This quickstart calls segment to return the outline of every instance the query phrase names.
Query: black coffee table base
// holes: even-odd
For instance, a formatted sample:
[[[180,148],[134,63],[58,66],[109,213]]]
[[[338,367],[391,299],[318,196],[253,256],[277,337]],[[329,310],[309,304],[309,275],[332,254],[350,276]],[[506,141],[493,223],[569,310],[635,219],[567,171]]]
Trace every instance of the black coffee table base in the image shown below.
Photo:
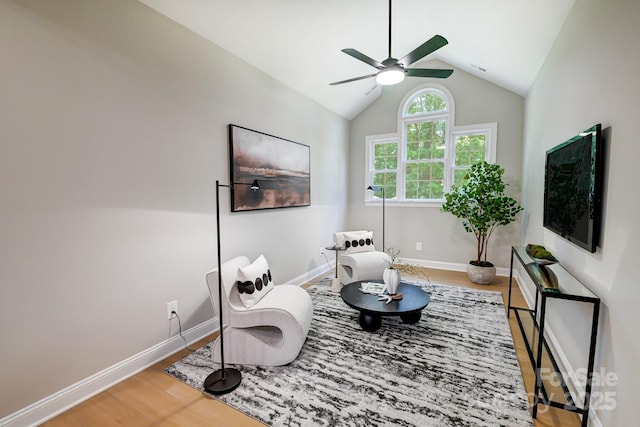
[[[370,332],[374,332],[381,327],[382,320],[382,316],[374,313],[360,312],[359,317],[359,323],[361,327],[364,331]],[[413,324],[418,323],[421,318],[421,311],[417,311],[415,312],[407,313],[400,315],[402,321],[407,324]]]
[[[366,313],[364,312],[360,312],[359,317],[359,324],[363,330],[369,332],[373,332],[379,329],[381,325],[382,321],[380,315]]]
[[[408,324],[413,324],[418,323],[421,318],[422,311],[416,311],[416,312],[412,312],[401,315],[400,316],[401,320],[405,323]]]

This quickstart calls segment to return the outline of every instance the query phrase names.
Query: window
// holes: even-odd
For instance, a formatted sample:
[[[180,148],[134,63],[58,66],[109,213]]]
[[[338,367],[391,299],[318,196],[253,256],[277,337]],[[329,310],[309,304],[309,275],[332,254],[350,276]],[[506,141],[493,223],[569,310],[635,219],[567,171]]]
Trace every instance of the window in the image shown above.
[[[384,187],[385,199],[408,205],[440,205],[444,199],[444,195],[452,186],[460,183],[466,174],[470,165],[480,160],[495,161],[495,139],[497,132],[497,123],[459,127],[454,126],[454,106],[452,96],[443,86],[428,84],[420,87],[407,95],[401,105],[398,118],[399,134],[367,136],[366,140],[367,152],[367,184]],[[368,201],[378,201],[382,196],[382,191],[368,193]]]
[[[377,186],[384,187],[385,198],[394,199],[396,198],[398,166],[398,150],[399,144],[397,138],[381,138],[371,142],[373,159],[372,160],[373,165],[371,182]],[[375,195],[377,197],[382,197],[382,192],[378,191]]]
[[[495,153],[493,141],[493,137],[496,133],[497,129],[496,123],[482,125],[476,125],[463,128],[457,128],[453,133],[453,152],[452,175],[451,186],[457,185],[461,184],[464,177],[472,164],[484,160],[492,163],[495,162]]]

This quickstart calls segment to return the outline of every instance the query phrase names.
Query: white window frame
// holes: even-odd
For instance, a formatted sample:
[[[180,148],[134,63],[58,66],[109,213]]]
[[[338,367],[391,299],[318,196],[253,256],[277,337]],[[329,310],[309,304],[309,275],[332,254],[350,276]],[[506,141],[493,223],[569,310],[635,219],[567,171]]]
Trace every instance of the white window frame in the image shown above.
[[[454,179],[454,174],[456,169],[463,169],[455,166],[455,141],[458,136],[476,135],[483,134],[486,136],[485,155],[485,160],[489,163],[496,163],[496,155],[497,123],[495,122],[482,124],[462,126],[456,127],[451,133],[449,144],[451,156],[450,157],[450,167],[448,168],[449,178],[449,186],[453,185]]]
[[[427,200],[417,199],[411,199],[406,197],[406,181],[405,177],[407,164],[412,163],[434,163],[442,161],[444,165],[446,174],[447,166],[447,143],[450,138],[450,118],[449,113],[436,113],[428,115],[422,115],[403,119],[401,126],[402,126],[400,145],[399,150],[401,162],[399,168],[401,176],[397,178],[398,184],[402,190],[400,199],[406,202],[427,203],[432,202],[439,199],[431,199]],[[443,158],[413,161],[407,159],[406,138],[406,132],[407,124],[426,122],[425,117],[428,117],[429,121],[445,121],[445,134],[444,136],[445,150]],[[446,180],[446,176],[444,178]]]
[[[450,191],[453,181],[455,166],[455,137],[474,134],[486,134],[485,160],[490,163],[495,163],[497,147],[497,122],[473,125],[455,126],[455,106],[453,96],[443,85],[428,83],[417,87],[405,95],[398,110],[398,133],[365,136],[365,177],[366,187],[373,184],[373,157],[374,153],[373,144],[398,141],[398,163],[396,169],[396,198],[385,199],[386,205],[408,207],[441,207],[445,199],[433,199],[425,200],[405,198],[406,142],[405,128],[407,123],[425,121],[425,117],[431,120],[445,120],[445,146],[444,163],[445,167],[444,186],[445,193]],[[411,100],[422,93],[420,92],[433,92],[443,97],[447,106],[444,111],[409,116],[405,114]],[[381,198],[375,197],[371,191],[365,191],[365,205],[375,206],[381,204]]]
[[[365,138],[366,142],[366,160],[367,158],[366,168],[368,176],[365,182],[372,183],[367,185],[373,185],[373,178],[374,174],[377,170],[373,168],[374,162],[374,152],[373,148],[375,144],[380,144],[396,142],[398,145],[398,158],[395,171],[396,173],[396,197],[392,198],[385,198],[385,202],[397,199],[397,192],[398,184],[397,182],[400,171],[401,158],[400,157],[400,147],[402,143],[397,134],[386,134],[382,135],[378,135],[368,136]],[[381,198],[375,197],[372,191],[366,192],[369,193],[367,197],[371,200],[376,200],[381,201]],[[385,170],[385,172],[392,171],[390,170]]]

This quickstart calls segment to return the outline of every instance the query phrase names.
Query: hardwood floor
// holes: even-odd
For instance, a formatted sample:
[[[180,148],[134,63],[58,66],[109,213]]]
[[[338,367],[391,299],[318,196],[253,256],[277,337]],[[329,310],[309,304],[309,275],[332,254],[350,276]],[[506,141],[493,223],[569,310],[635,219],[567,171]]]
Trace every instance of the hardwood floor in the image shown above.
[[[175,354],[69,410],[44,424],[49,427],[66,426],[109,426],[114,425],[141,426],[261,426],[262,424],[202,393],[163,373],[163,369],[188,354],[187,349]],[[404,271],[405,277],[428,278],[434,282],[502,292],[505,305],[507,304],[508,278],[498,276],[490,286],[472,284],[468,279],[466,273],[432,269],[411,267],[411,271]],[[534,381],[534,374],[516,321],[512,315],[509,321],[526,389],[531,403]],[[537,418],[534,422],[535,427],[557,426],[571,427],[580,425],[580,418],[575,414],[558,409],[540,406]],[[512,294],[512,304],[524,307],[526,304],[518,288],[514,287]],[[191,344],[190,348],[197,348],[204,345],[216,336],[212,335],[196,343]],[[305,285],[310,286],[324,275]]]

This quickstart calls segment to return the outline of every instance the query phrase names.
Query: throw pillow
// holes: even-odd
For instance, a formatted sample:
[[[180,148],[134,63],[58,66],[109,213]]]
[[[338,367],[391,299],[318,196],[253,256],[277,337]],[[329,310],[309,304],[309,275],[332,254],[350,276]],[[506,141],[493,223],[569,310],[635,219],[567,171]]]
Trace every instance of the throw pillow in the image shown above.
[[[373,231],[367,231],[363,232],[359,232],[353,233],[346,232],[344,233],[345,241],[345,254],[357,253],[361,252],[374,251],[376,250],[374,246],[373,235]]]
[[[240,267],[238,270],[236,285],[239,293],[239,296],[245,307],[249,308],[254,305],[268,293],[273,287],[272,276],[267,261],[263,255],[260,255],[253,263],[244,267]]]

